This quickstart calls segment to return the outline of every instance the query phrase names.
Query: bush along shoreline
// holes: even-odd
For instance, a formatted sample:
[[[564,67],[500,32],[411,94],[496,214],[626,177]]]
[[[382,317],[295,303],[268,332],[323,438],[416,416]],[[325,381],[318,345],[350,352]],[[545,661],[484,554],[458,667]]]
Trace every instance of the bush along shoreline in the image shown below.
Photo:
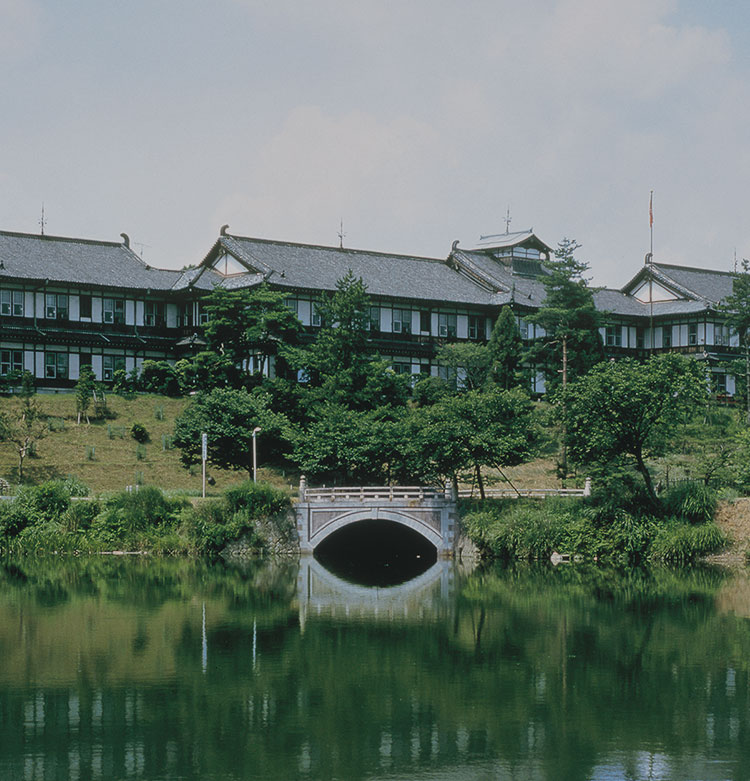
[[[154,486],[89,498],[88,488],[74,477],[22,488],[13,499],[0,502],[0,554],[141,552],[179,555],[216,556],[296,555],[300,551],[290,495],[267,484],[248,481],[225,491],[221,498],[191,501],[183,496],[170,496]],[[554,553],[603,562],[635,564],[654,562],[683,565],[725,548],[730,541],[712,520],[718,503],[715,490],[700,484],[681,484],[665,492],[657,507],[630,482],[613,481],[583,500],[575,498],[463,500],[459,506],[464,533],[476,546],[481,557],[503,560],[549,561]]]
[[[476,545],[483,557],[504,560],[548,561],[554,553],[604,562],[635,564],[654,562],[670,564],[690,564],[709,554],[723,550],[731,542],[713,520],[718,498],[714,490],[701,484],[684,484],[671,489],[662,496],[658,507],[631,486],[616,483],[599,489],[589,499],[551,498],[543,501],[522,499],[488,500],[462,503],[461,514],[465,532]]]
[[[150,485],[105,496],[89,497],[88,488],[74,477],[21,488],[13,499],[0,502],[0,552],[13,554],[141,552],[215,557],[227,550],[235,555],[285,554],[294,553],[297,540],[289,495],[269,485],[248,481],[229,489],[218,499],[203,500],[194,504],[182,496],[173,497]]]

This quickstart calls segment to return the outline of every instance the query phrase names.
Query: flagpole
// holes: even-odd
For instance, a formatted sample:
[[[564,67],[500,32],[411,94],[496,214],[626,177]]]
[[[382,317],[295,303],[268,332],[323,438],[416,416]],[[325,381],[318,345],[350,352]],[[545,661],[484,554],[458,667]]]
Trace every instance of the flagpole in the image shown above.
[[[650,338],[650,350],[653,355],[655,347],[655,333],[653,319],[653,190],[650,191],[649,212],[650,238],[649,267],[649,314]]]
[[[651,256],[653,259],[653,189],[650,192],[649,214],[650,232],[650,250]]]

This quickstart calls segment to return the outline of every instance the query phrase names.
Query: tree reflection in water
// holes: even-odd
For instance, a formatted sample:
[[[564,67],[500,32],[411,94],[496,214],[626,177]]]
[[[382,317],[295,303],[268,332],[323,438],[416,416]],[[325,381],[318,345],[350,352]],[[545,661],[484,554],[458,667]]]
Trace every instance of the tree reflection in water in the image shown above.
[[[582,568],[486,568],[464,573],[440,562],[415,584],[370,590],[344,583],[312,564],[252,562],[240,567],[179,560],[26,560],[6,562],[0,571],[0,778],[289,779],[369,778],[536,779],[746,777],[750,720],[750,621],[721,608],[747,585],[715,570],[628,572]]]

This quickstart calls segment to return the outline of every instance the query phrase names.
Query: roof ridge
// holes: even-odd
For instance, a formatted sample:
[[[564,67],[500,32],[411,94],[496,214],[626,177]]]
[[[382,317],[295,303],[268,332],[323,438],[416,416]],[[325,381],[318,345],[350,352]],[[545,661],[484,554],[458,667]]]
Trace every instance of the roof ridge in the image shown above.
[[[60,241],[68,243],[77,243],[117,247],[125,247],[123,242],[71,237],[57,236],[46,234],[33,234],[22,232],[0,230],[0,236],[6,236],[22,238],[36,239],[44,241]]]
[[[651,265],[670,269],[668,268],[704,273],[716,274],[734,276],[735,272],[700,267],[696,267],[679,264],[671,264],[655,262]]]
[[[272,245],[316,249],[340,253],[376,255],[384,257],[403,258],[433,262],[444,264],[446,259],[425,256],[360,249],[344,247],[338,247],[326,245],[258,238],[257,237],[241,236],[236,234],[226,233],[225,236],[242,241],[249,241]]]

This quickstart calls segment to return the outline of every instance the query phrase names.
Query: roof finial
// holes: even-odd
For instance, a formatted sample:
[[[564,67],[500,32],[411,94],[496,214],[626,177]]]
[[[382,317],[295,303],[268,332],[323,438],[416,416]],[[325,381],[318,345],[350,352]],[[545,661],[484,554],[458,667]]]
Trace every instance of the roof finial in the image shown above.
[[[343,239],[346,235],[346,234],[343,230],[343,219],[340,219],[340,228],[338,234],[337,234],[339,238],[340,242],[340,248],[344,249],[343,248]]]
[[[45,228],[46,222],[45,214],[44,203],[42,203],[41,213],[41,217],[39,223],[41,230],[41,235],[44,236],[45,234]]]
[[[221,227],[220,231],[220,235],[223,236],[227,235],[228,227],[229,229],[229,224],[225,224]]]
[[[511,221],[510,210],[509,205],[506,211],[505,224],[505,231],[506,235],[509,234],[509,228]]]

